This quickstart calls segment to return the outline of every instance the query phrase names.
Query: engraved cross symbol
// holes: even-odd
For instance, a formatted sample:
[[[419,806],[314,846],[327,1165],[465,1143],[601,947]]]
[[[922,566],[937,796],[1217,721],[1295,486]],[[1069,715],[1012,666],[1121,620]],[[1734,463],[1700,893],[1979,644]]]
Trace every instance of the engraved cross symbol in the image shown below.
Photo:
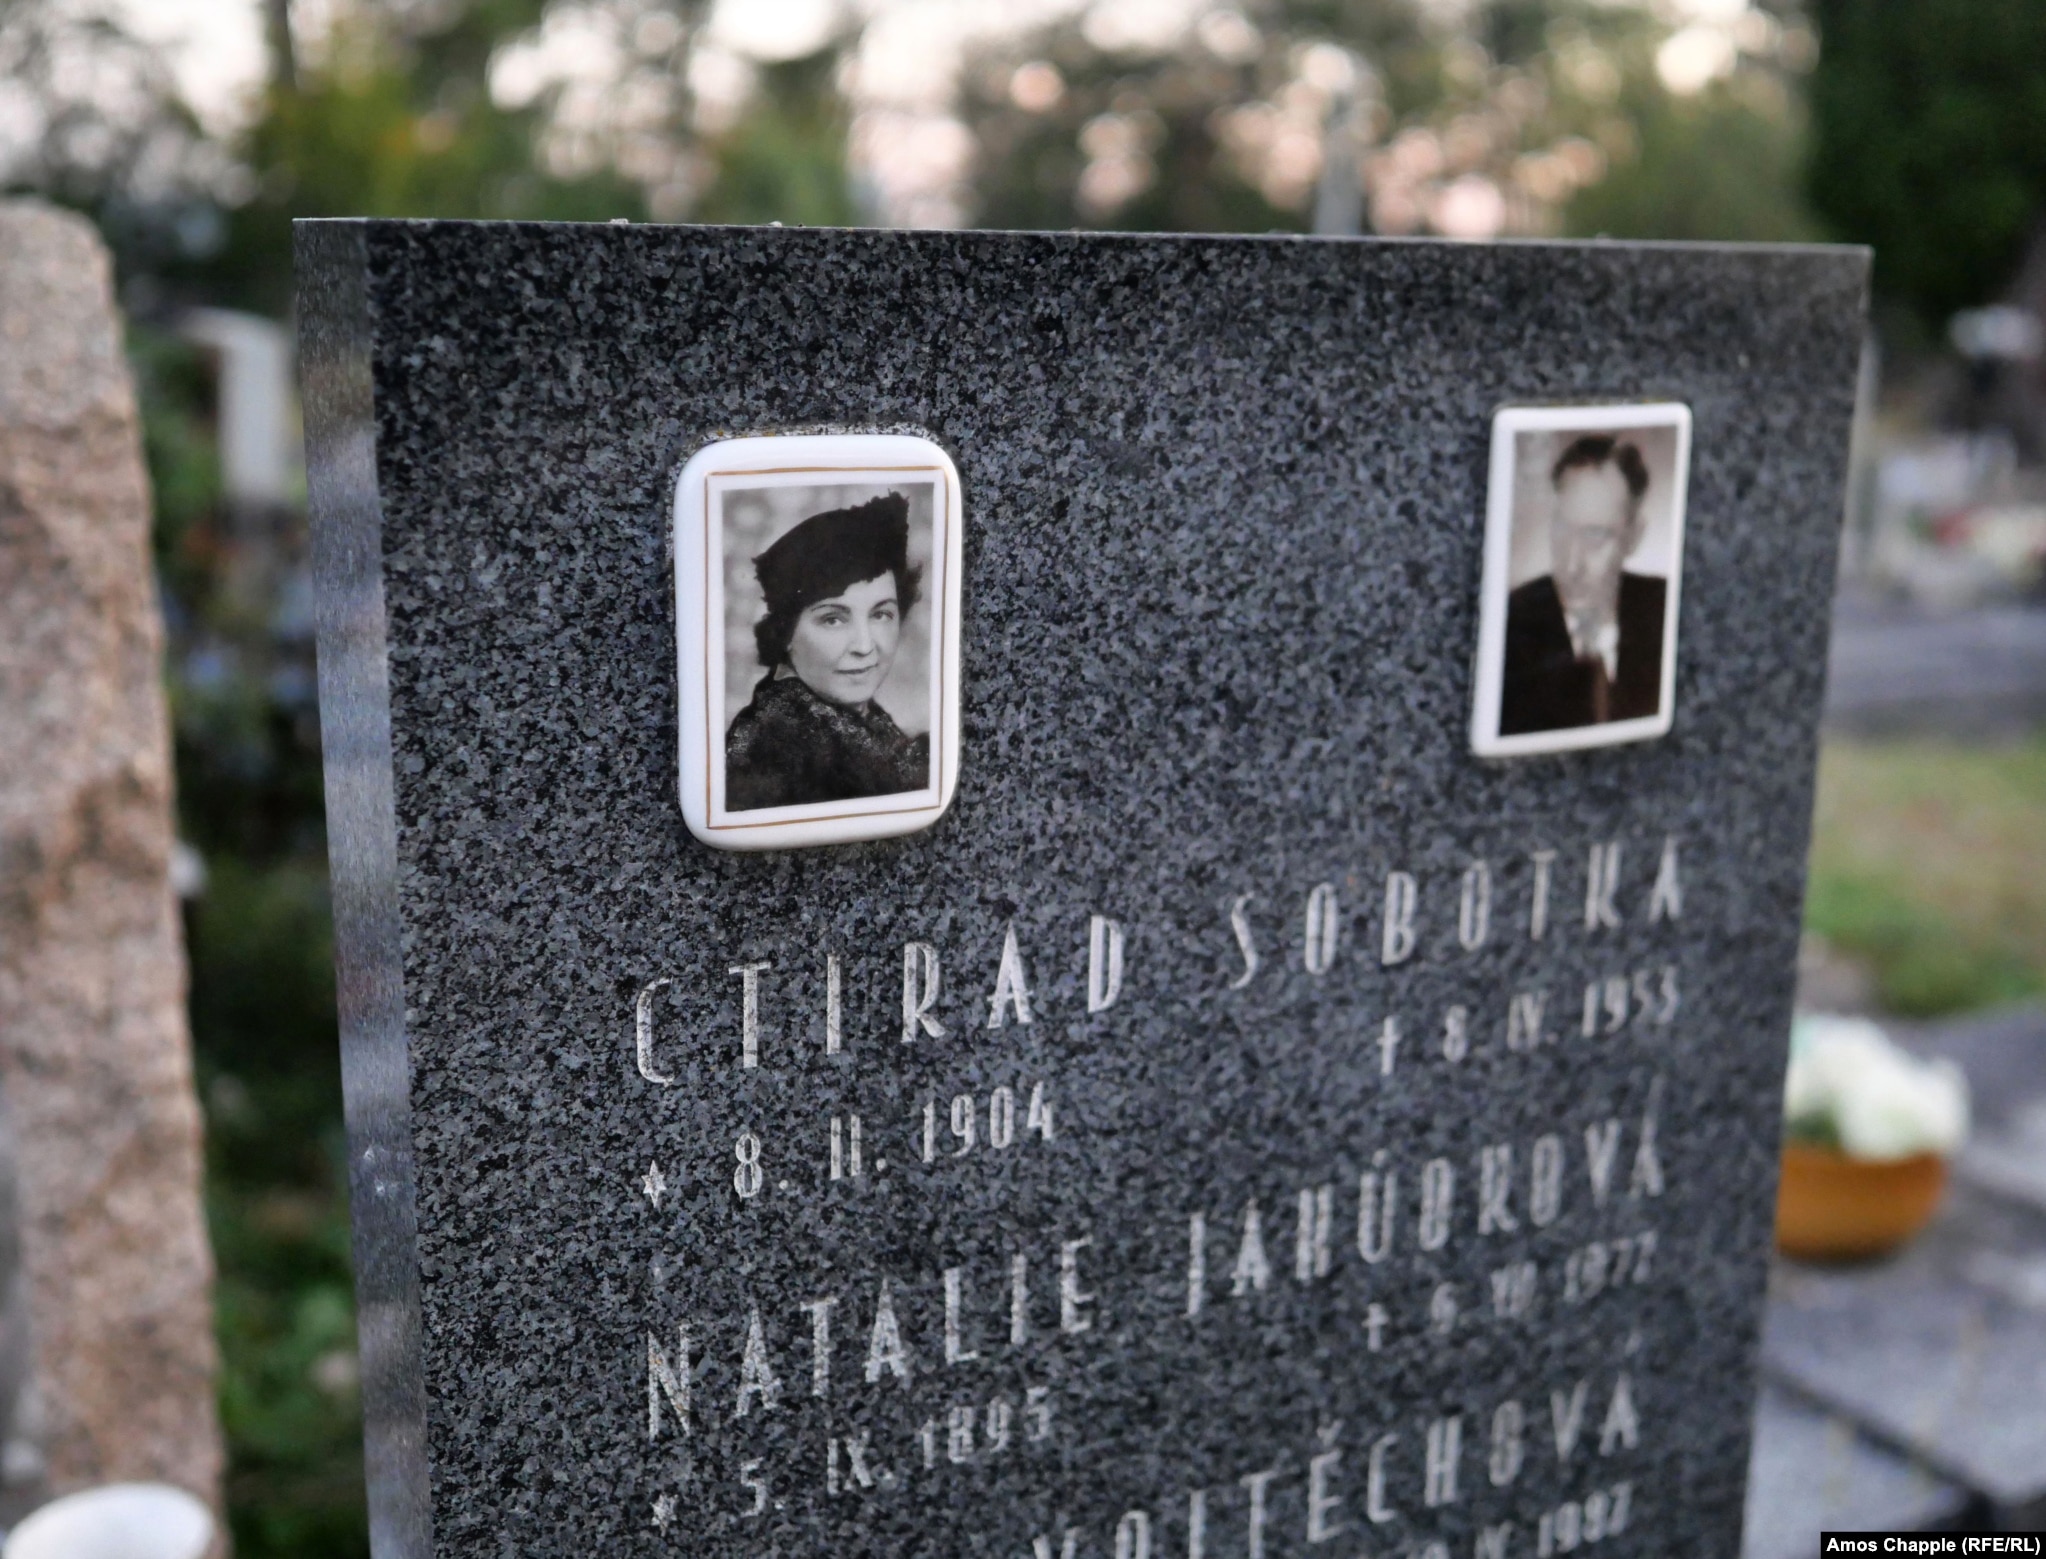
[[[677,1520],[677,1502],[673,1494],[662,1494],[655,1500],[653,1510],[653,1524],[665,1535]]]
[[[647,1172],[642,1179],[642,1189],[655,1209],[659,1208],[661,1199],[667,1188],[667,1184],[657,1161],[652,1161]]]

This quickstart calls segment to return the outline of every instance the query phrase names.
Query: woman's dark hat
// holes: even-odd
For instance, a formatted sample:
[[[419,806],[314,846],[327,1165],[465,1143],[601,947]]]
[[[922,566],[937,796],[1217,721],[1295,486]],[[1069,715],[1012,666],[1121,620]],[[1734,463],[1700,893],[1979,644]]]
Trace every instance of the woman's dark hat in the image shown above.
[[[911,571],[908,560],[908,498],[894,492],[852,507],[818,513],[799,523],[753,559],[754,569],[766,600],[767,614],[754,630],[761,663],[772,668],[784,658],[796,618],[809,606],[839,594],[852,585],[890,572],[896,578],[899,608],[905,615],[914,603],[920,571]]]

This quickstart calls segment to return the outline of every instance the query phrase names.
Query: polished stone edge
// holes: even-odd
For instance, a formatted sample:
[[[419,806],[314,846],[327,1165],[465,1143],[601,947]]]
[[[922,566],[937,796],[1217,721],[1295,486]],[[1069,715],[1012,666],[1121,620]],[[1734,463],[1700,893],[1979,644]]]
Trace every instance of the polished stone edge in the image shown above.
[[[409,1051],[405,1023],[381,516],[376,467],[366,233],[358,223],[299,222],[295,226],[298,319],[317,628],[319,687],[357,1296],[371,1549],[376,1559],[430,1559],[433,1549],[424,1383]]]

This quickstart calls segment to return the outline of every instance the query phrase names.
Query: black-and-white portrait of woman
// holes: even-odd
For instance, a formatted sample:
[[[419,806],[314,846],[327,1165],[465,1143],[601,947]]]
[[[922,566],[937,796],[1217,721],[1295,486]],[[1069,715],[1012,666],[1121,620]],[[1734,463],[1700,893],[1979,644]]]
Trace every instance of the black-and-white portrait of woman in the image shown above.
[[[941,447],[915,435],[753,436],[706,446],[678,478],[675,537],[682,807],[691,832],[716,849],[755,850],[879,839],[930,827],[950,803],[959,763],[958,687],[962,502],[957,471]]]
[[[732,812],[896,794],[924,789],[930,782],[929,734],[909,734],[878,698],[904,648],[904,625],[918,604],[922,569],[909,562],[909,497],[894,491],[858,504],[809,515],[751,559],[765,611],[751,627],[760,675],[732,721],[726,737],[726,808]]]

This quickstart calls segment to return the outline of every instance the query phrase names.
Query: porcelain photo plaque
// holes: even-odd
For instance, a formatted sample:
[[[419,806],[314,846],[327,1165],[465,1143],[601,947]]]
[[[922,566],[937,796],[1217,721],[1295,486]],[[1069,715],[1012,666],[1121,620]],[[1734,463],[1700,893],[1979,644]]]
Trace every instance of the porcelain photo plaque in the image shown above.
[[[1493,420],[1472,747],[1480,757],[1505,757],[1599,747],[1663,736],[1672,726],[1680,581],[1691,420],[1683,404],[1619,406],[1502,408]]]
[[[934,442],[906,435],[807,435],[732,439],[709,445],[688,462],[677,485],[674,532],[680,690],[680,794],[687,825],[699,840],[719,849],[756,850],[871,840],[915,832],[935,822],[950,802],[958,771],[960,483],[952,461]]]

